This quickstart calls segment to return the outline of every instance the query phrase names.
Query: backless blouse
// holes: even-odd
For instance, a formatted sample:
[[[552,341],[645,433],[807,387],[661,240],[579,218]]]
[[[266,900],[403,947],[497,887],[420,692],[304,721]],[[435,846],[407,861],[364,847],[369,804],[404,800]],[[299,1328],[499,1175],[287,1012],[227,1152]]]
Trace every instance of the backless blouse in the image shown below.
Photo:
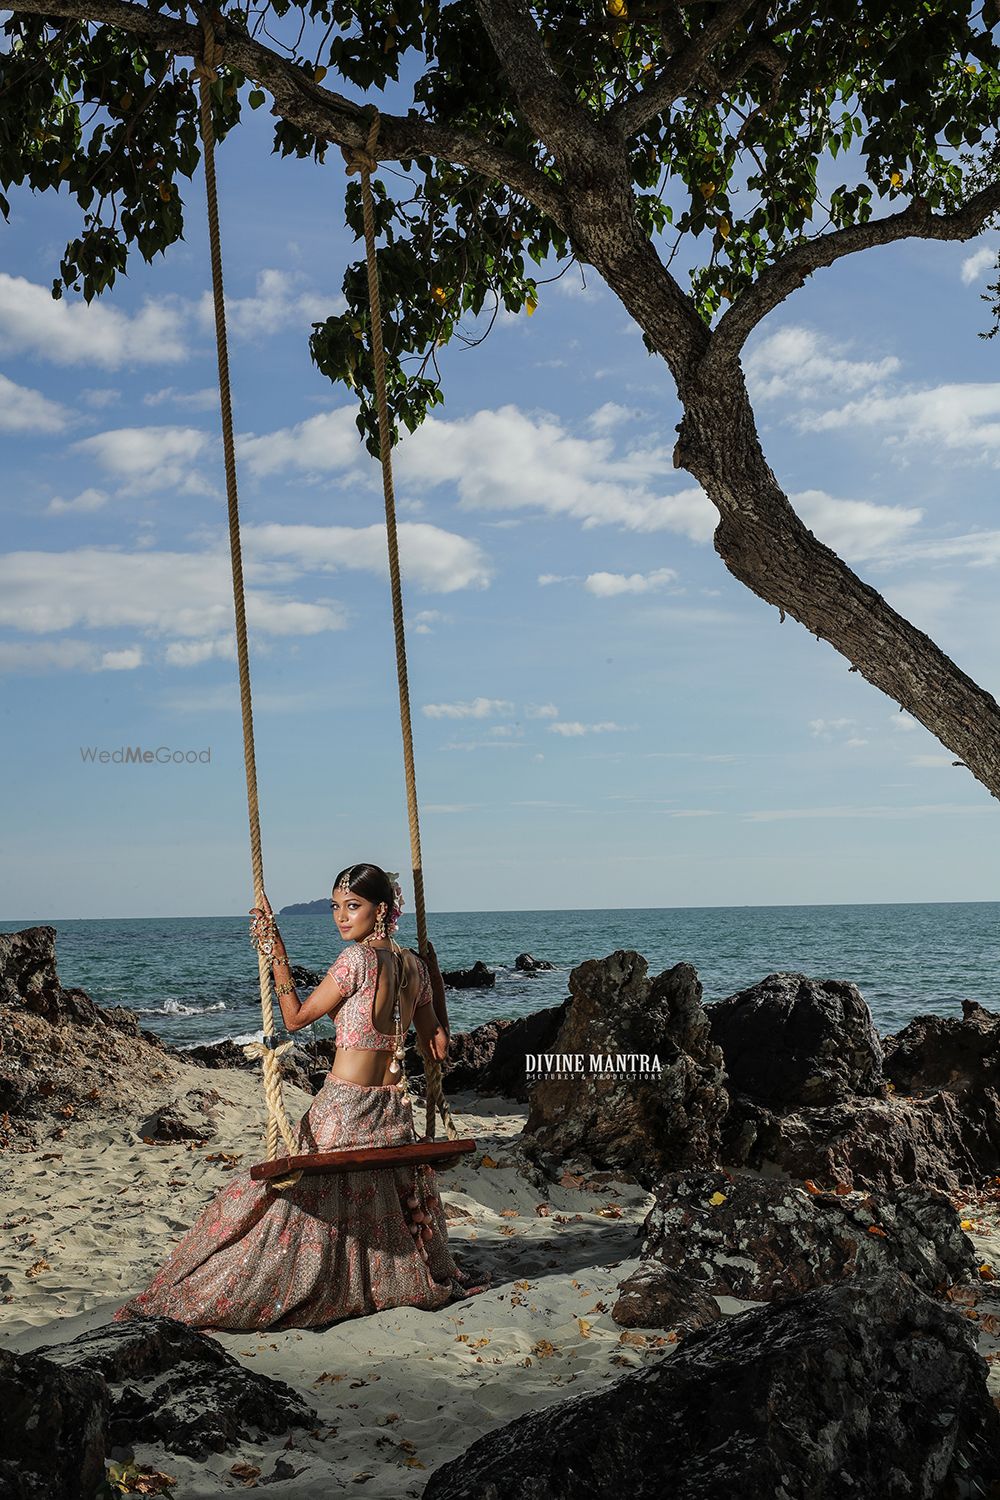
[[[327,972],[334,977],[346,997],[333,1018],[338,1048],[391,1051],[395,1044],[395,1034],[382,1033],[373,1028],[372,1013],[376,996],[379,968],[376,949],[353,942],[342,951]],[[421,982],[414,1009],[432,1001],[430,978],[426,963],[416,954],[421,972]]]

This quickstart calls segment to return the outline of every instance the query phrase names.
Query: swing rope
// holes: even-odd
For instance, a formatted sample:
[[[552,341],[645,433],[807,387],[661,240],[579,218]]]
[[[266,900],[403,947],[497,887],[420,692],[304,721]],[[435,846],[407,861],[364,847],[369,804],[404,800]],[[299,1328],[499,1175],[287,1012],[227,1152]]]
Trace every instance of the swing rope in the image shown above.
[[[199,82],[200,127],[204,158],[221,414],[246,775],[252,868],[256,906],[261,902],[264,886],[243,576],[233,422],[214,148],[215,138],[210,95],[220,57],[211,21],[202,13],[204,40],[203,57],[195,63]],[[290,1155],[296,1150],[295,1135],[284,1104],[279,1056],[293,1046],[291,1039],[279,1043],[275,1038],[271,967],[268,957],[258,949],[258,962],[263,1041],[243,1047],[247,1056],[260,1058],[267,1111],[266,1152],[268,1161],[277,1157],[279,1134]]]
[[[381,120],[375,109],[364,149],[342,148],[348,175],[356,172],[360,175],[370,315],[370,332],[378,419],[379,447],[384,495],[399,696],[418,947],[426,962],[427,936],[421,848],[413,750],[408,679],[391,454],[391,434],[386,385],[385,360],[377,261],[375,220],[371,176],[379,164],[375,152]],[[436,1111],[440,1110],[449,1140],[459,1136],[444,1095],[440,1062],[421,1044],[426,1083],[426,1140],[435,1139]]]
[[[215,136],[210,93],[223,55],[208,16],[198,8],[204,37],[202,58],[194,61],[199,83],[199,119],[204,161],[220,400],[248,804],[248,811],[255,904],[260,906],[264,888],[235,451],[215,159]],[[376,111],[365,150],[348,157],[348,170],[361,173],[374,362],[400,704],[419,951],[426,956],[427,938],[396,523],[390,451],[391,447],[375,243],[374,213],[370,176],[378,161],[373,154],[381,119]],[[261,1061],[267,1115],[266,1160],[276,1160],[280,1136],[289,1155],[295,1153],[295,1134],[284,1104],[280,1056],[294,1045],[291,1040],[279,1041],[275,1037],[271,965],[266,955],[257,950],[263,1041],[244,1046],[245,1055]],[[421,1046],[426,1078],[426,1139],[434,1140],[436,1112],[440,1111],[450,1141],[459,1136],[444,1096],[440,1062]],[[302,1174],[298,1170],[270,1183],[275,1189],[295,1184]],[[405,1071],[401,1082],[408,1098]]]

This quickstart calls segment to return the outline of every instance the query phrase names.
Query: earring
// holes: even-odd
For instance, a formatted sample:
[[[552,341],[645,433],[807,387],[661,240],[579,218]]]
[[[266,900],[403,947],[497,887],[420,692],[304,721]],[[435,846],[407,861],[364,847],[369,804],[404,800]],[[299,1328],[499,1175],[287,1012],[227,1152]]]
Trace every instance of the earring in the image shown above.
[[[384,913],[380,910],[377,916],[375,925],[372,936],[378,939],[386,938],[386,932],[385,917]]]

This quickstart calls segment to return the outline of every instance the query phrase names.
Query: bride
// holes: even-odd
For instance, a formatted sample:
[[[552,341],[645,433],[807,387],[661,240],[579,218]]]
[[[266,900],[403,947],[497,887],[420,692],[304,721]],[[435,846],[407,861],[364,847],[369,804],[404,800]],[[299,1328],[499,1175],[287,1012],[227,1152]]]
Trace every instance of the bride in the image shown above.
[[[303,1176],[295,1186],[278,1191],[238,1170],[200,1216],[147,1286],[115,1312],[115,1320],[157,1313],[202,1329],[249,1330],[314,1327],[403,1305],[432,1310],[487,1289],[487,1277],[474,1284],[451,1257],[444,1214],[433,1169],[425,1164]],[[400,1085],[404,1041],[411,1022],[434,1058],[446,1060],[449,1035],[435,1011],[432,981],[444,1016],[443,985],[432,946],[428,944],[429,964],[391,940],[403,902],[400,889],[380,867],[364,862],[339,872],[330,901],[339,933],[349,942],[310,995],[300,1002],[292,980],[288,956],[266,897],[252,911],[251,938],[270,958],[285,1027],[294,1032],[328,1014],[335,1020],[337,1047],[333,1068],[297,1129],[295,1153],[316,1153],[354,1145],[380,1147],[415,1142],[412,1108]]]

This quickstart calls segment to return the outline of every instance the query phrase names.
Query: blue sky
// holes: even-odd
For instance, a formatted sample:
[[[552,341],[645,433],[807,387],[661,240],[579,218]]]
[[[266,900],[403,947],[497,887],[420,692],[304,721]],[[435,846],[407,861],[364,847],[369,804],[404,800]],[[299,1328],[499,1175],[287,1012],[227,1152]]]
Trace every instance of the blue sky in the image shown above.
[[[998,806],[946,750],[812,637],[737,585],[711,550],[712,507],[670,459],[679,412],[669,376],[596,275],[575,270],[542,292],[535,316],[503,317],[481,347],[444,352],[446,405],[397,451],[397,500],[427,899],[430,910],[992,899],[996,895]],[[4,472],[0,652],[6,728],[1,755],[7,797],[0,857],[0,913],[6,919],[241,913],[250,905],[248,835],[200,178],[189,191],[188,238],[148,269],[140,261],[98,305],[47,294],[79,212],[63,199],[15,194],[0,275],[0,423]],[[272,158],[265,110],[219,151],[267,889],[275,905],[324,895],[341,865],[367,858],[401,871],[410,910],[409,849],[379,473],[359,445],[348,395],[325,382],[308,359],[309,324],[339,306],[340,277],[357,250],[341,219],[342,168]],[[819,274],[762,325],[745,355],[766,453],[808,524],[990,691],[998,691],[1000,343],[977,339],[1000,232],[963,245],[909,244],[868,253]],[[97,765],[80,751],[128,746],[211,752],[195,764]]]

